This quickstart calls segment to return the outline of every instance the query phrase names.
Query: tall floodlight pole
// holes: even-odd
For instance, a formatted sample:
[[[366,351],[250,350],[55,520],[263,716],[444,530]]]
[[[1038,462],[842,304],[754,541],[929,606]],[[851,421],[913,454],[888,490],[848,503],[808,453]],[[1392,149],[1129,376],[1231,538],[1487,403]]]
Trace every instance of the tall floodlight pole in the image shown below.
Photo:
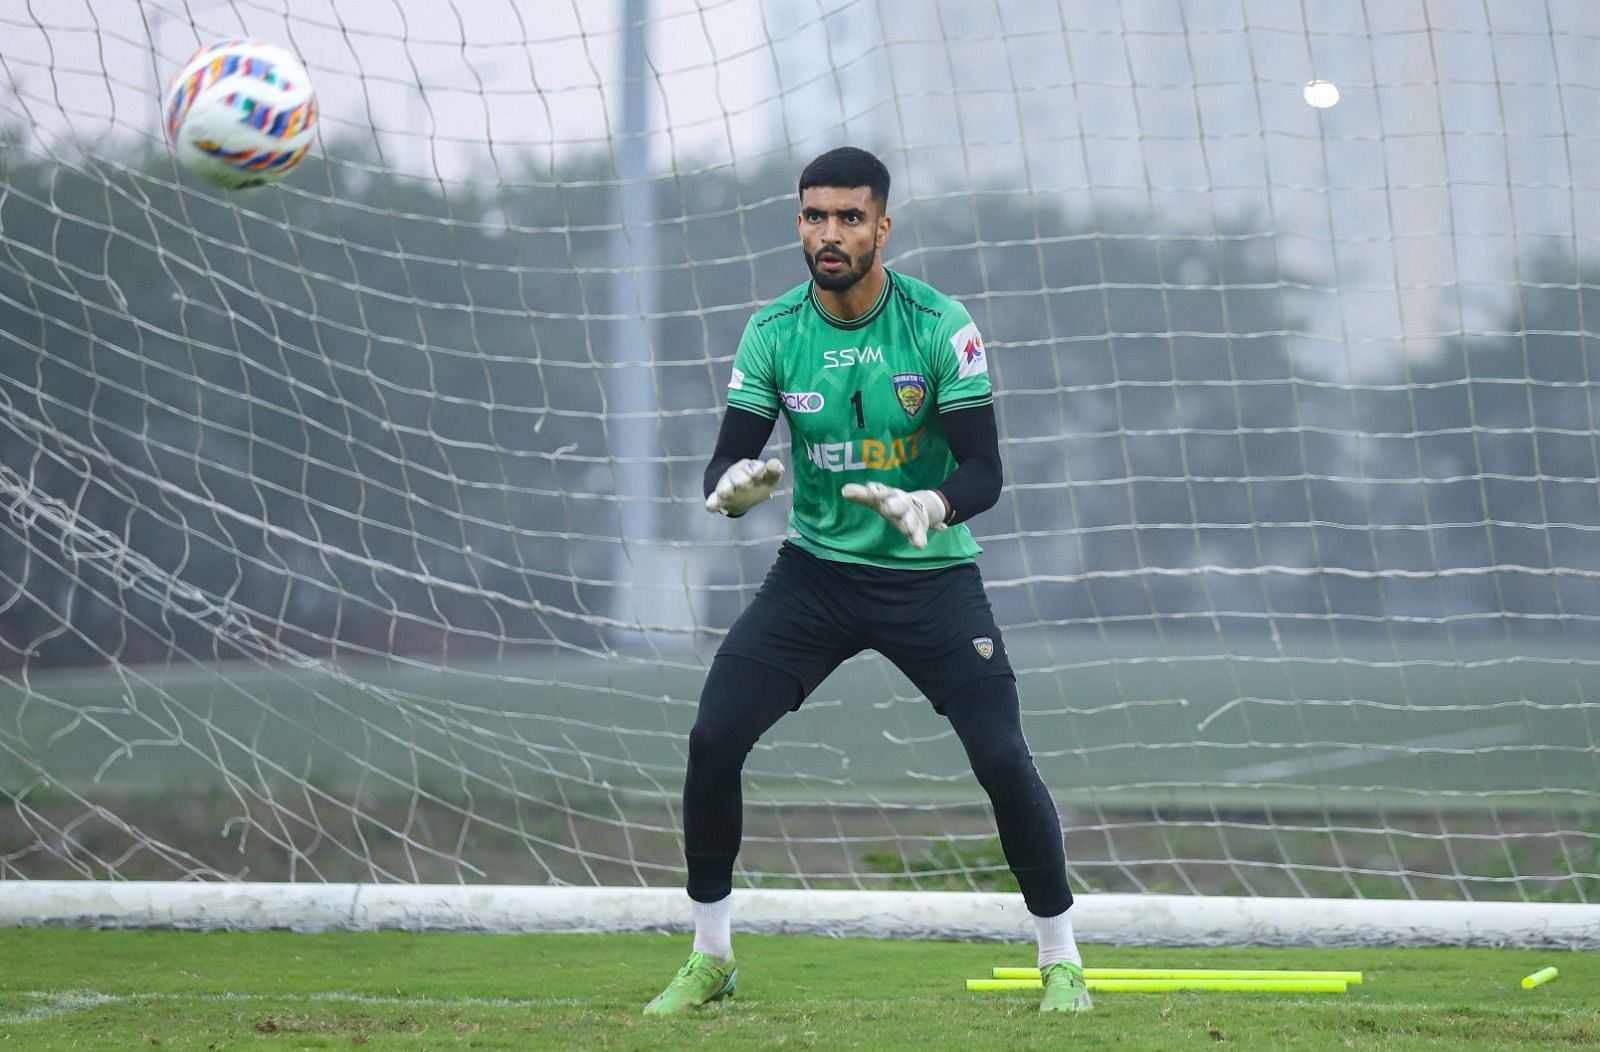
[[[623,32],[620,112],[617,116],[612,145],[619,185],[620,218],[612,252],[611,313],[618,318],[608,360],[604,364],[607,426],[615,478],[621,539],[616,567],[617,602],[613,604],[614,616],[645,629],[687,626],[687,598],[682,594],[680,560],[665,542],[665,467],[657,431],[657,383],[654,365],[652,317],[656,311],[658,254],[654,203],[649,178],[648,135],[650,120],[646,42],[650,0],[622,0]]]

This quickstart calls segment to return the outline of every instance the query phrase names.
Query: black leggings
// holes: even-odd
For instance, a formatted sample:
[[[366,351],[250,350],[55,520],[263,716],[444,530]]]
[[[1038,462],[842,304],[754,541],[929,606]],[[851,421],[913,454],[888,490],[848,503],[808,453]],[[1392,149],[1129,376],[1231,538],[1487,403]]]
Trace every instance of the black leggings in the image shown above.
[[[800,682],[788,673],[745,657],[724,654],[715,657],[701,695],[697,718],[691,733],[684,796],[684,824],[689,896],[699,902],[716,902],[731,893],[733,868],[742,838],[742,768],[753,746],[783,715],[797,708],[805,696]],[[1054,804],[1035,767],[1022,732],[1016,684],[1011,676],[992,676],[970,681],[945,700],[943,713],[963,743],[971,768],[990,798],[1003,851],[1032,915],[1056,917],[1071,905],[1060,824]]]

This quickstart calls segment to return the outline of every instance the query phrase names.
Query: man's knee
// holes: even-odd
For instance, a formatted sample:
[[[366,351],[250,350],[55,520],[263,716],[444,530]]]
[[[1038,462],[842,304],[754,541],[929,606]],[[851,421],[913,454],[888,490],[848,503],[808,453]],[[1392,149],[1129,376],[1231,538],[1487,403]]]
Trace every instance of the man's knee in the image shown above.
[[[726,728],[718,728],[698,720],[689,735],[688,760],[691,769],[708,774],[732,768],[739,771],[754,745],[754,741],[745,742],[728,733]]]
[[[785,714],[797,706],[803,694],[799,682],[792,675],[743,657],[718,654],[702,691],[697,717],[689,737],[689,762],[691,767],[725,771],[730,767],[738,771],[760,737]]]
[[[969,684],[946,701],[944,712],[961,740],[974,773],[985,788],[1009,788],[1037,777],[1020,721],[1020,706],[1014,682],[1010,677],[986,677]]]
[[[968,754],[973,773],[985,788],[1009,789],[1032,780],[1036,775],[1031,755],[1025,740],[1020,733],[986,737],[974,743]]]

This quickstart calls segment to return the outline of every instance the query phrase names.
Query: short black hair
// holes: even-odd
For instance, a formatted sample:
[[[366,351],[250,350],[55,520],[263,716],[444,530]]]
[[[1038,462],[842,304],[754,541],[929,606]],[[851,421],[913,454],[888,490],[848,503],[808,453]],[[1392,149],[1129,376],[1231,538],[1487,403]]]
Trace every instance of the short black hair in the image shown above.
[[[805,167],[799,176],[798,191],[802,195],[806,189],[814,186],[852,188],[862,186],[869,187],[872,199],[882,207],[886,207],[890,186],[890,175],[885,165],[873,154],[860,148],[846,146],[833,149],[818,156]]]

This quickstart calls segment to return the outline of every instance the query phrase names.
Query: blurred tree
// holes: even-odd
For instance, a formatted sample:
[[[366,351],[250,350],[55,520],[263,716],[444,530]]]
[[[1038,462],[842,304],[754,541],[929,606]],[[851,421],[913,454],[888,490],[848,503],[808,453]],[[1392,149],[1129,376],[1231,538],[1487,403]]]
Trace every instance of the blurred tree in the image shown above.
[[[0,545],[0,664],[159,660],[174,652],[219,659],[272,642],[302,652],[418,653],[437,660],[542,642],[598,647],[617,540],[600,376],[614,320],[607,249],[620,214],[613,178],[602,158],[578,159],[558,172],[520,171],[494,189],[399,181],[355,151],[308,163],[285,188],[231,196],[173,182],[167,158],[61,162],[0,150],[0,334],[0,457],[11,543]],[[1600,304],[1567,260],[1529,265],[1503,335],[1463,339],[1390,381],[1342,390],[1296,368],[1293,302],[1306,277],[1283,272],[1270,237],[1246,223],[1202,234],[1144,215],[1073,216],[1029,196],[988,193],[918,199],[898,211],[888,261],[965,301],[990,342],[1009,472],[1003,504],[976,521],[992,577],[1030,583],[996,593],[1003,620],[1224,616],[1249,632],[1304,613],[1306,624],[1462,609],[1594,610],[1592,585],[1555,567],[1595,568],[1594,349],[1581,333]],[[805,276],[793,239],[793,173],[777,163],[733,177],[725,168],[674,172],[657,179],[661,261],[653,335],[663,472],[675,501],[669,527],[689,545],[722,543],[699,507],[700,474],[720,416],[729,360],[749,312]],[[709,624],[724,624],[769,555],[748,539],[703,571],[729,601],[707,605]]]

